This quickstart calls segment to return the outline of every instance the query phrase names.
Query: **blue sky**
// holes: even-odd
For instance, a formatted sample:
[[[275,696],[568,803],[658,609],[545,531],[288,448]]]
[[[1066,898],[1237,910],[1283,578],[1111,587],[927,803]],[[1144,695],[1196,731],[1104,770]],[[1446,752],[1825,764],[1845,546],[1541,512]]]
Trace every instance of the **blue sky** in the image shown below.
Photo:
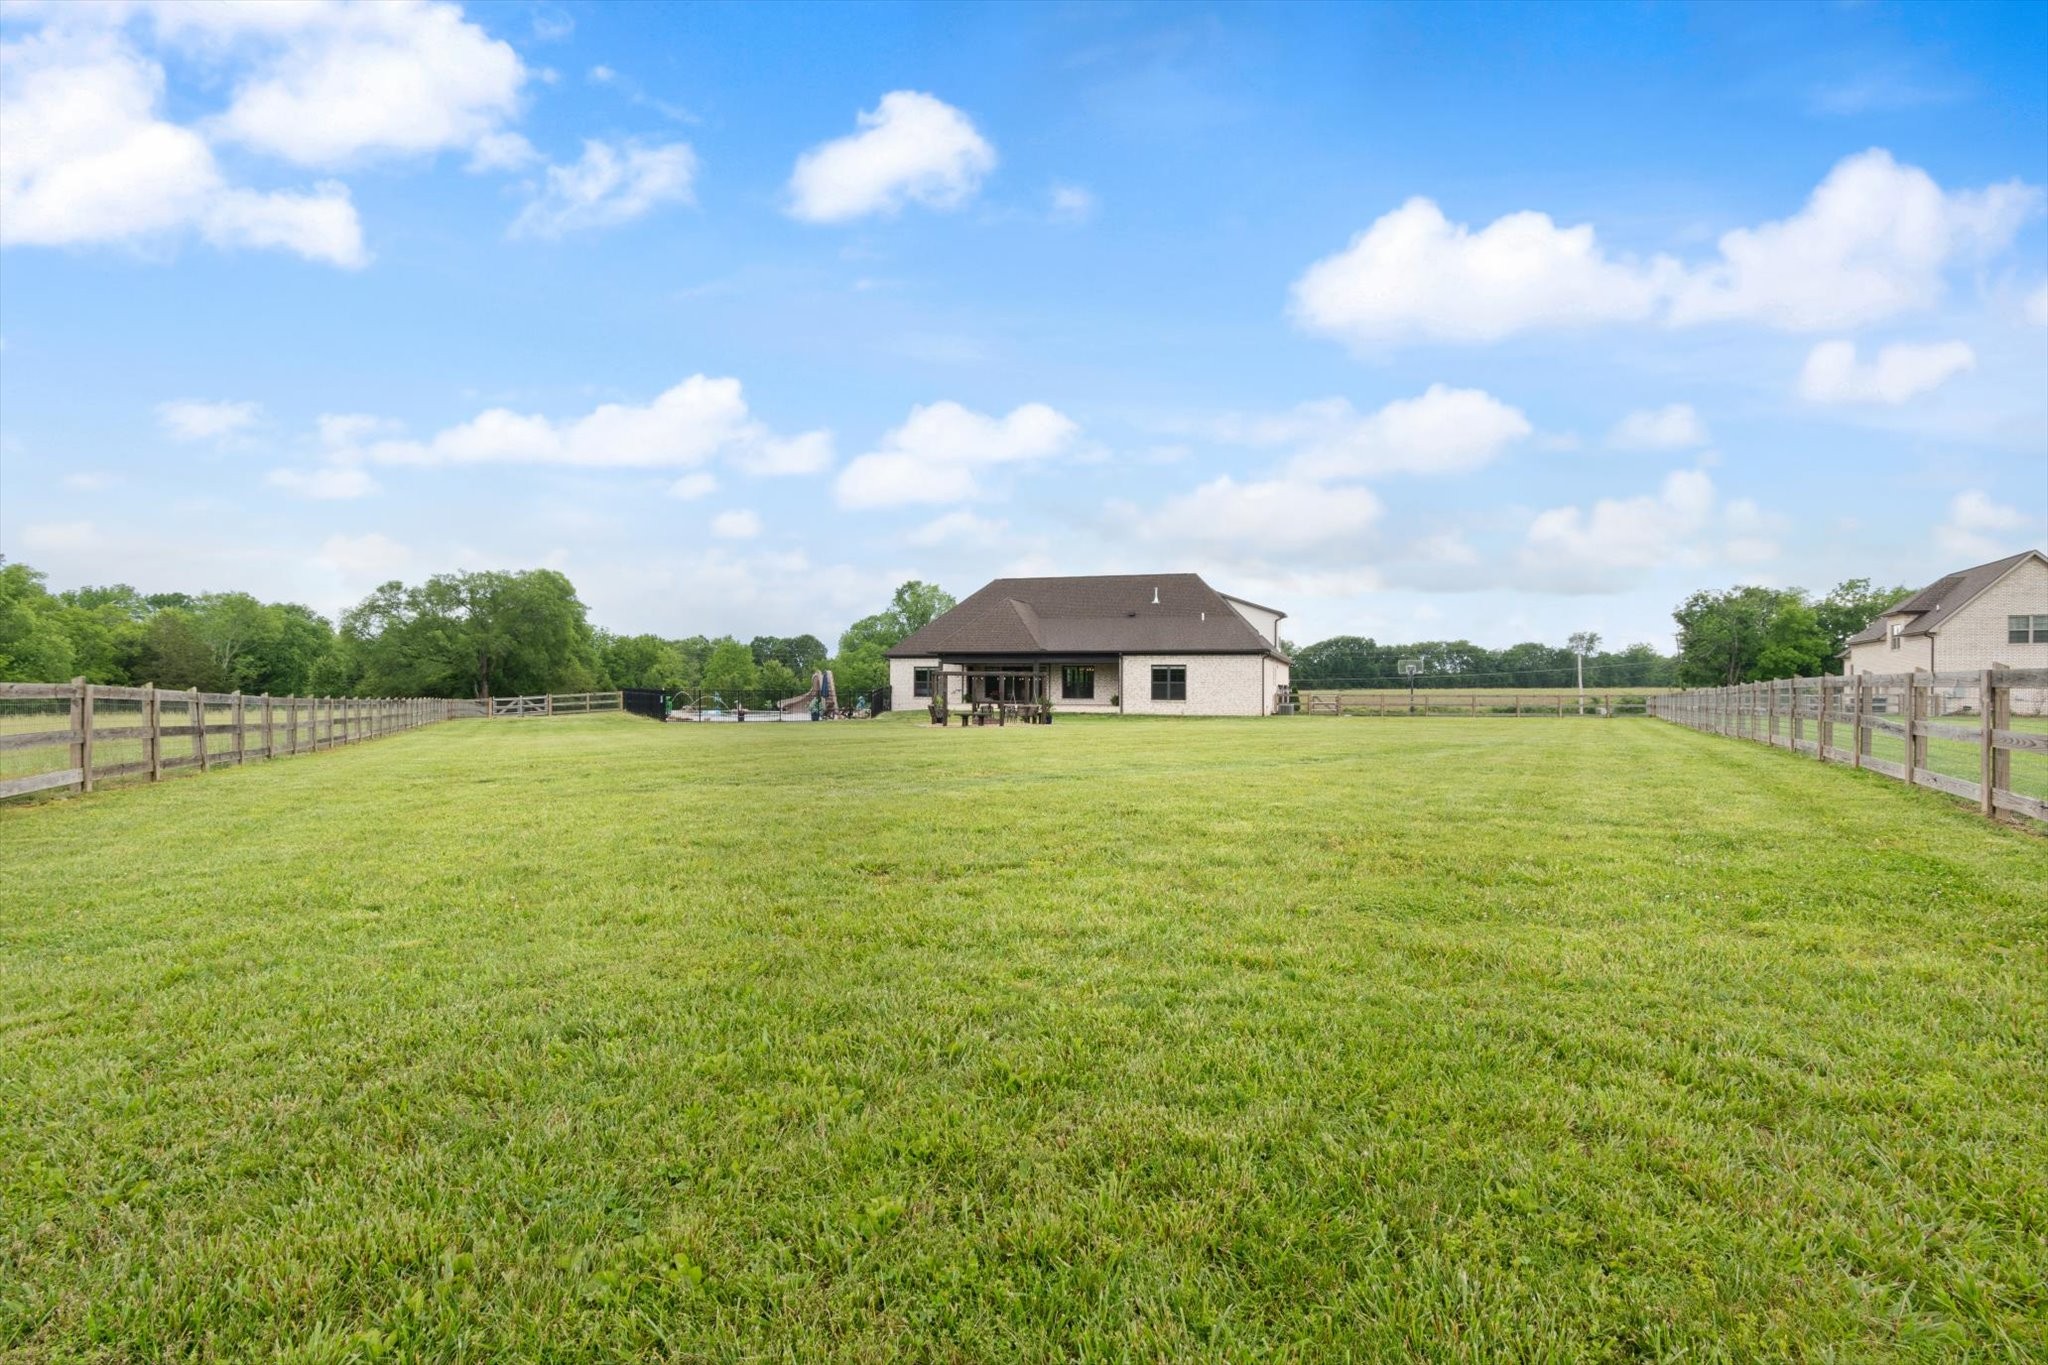
[[[1561,639],[1573,629],[1669,645],[1671,607],[1693,588],[1750,581],[1824,588],[1850,575],[1909,583],[2048,539],[2048,6],[1403,7],[338,5],[28,5],[0,8],[0,552],[48,571],[55,587],[125,579],[150,588],[241,588],[337,611],[389,576],[548,564],[571,575],[601,625],[669,634],[835,632],[914,575],[965,593],[998,573],[1185,570],[1290,612],[1289,637]]]

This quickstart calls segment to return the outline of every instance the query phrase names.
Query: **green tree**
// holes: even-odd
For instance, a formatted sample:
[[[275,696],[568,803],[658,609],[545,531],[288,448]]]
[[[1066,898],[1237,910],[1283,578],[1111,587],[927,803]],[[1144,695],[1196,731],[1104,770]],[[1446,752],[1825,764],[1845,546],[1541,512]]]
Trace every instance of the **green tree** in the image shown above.
[[[771,661],[779,662],[793,674],[804,675],[817,668],[827,656],[826,647],[814,636],[807,634],[793,637],[756,636],[748,645],[757,665],[764,665]]]
[[[1672,613],[1679,629],[1678,681],[1688,686],[1730,685],[1755,679],[1770,622],[1787,601],[1798,602],[1799,594],[1753,585],[1718,591],[1702,590],[1691,595]]]
[[[922,628],[957,604],[956,598],[937,586],[918,580],[911,580],[900,586],[893,595],[890,609],[902,625],[906,636]]]
[[[273,647],[283,628],[279,614],[246,592],[208,593],[198,597],[191,611],[194,626],[212,656],[215,674],[225,687],[250,690],[255,678],[254,657]]]
[[[779,659],[772,657],[759,666],[758,688],[767,700],[773,702],[801,695],[809,686],[809,674],[800,681],[796,673]]]
[[[49,682],[66,681],[74,676],[75,655],[71,639],[61,625],[63,604],[46,591],[44,575],[22,564],[0,561],[0,680]]]
[[[217,692],[227,688],[212,649],[192,611],[178,607],[167,607],[152,613],[145,630],[141,668],[145,681],[170,689],[197,688],[202,691]]]
[[[749,649],[735,640],[725,637],[715,643],[704,666],[701,685],[703,691],[721,699],[729,706],[743,701],[758,701],[759,673]]]
[[[1901,586],[1874,588],[1868,578],[1857,578],[1844,581],[1813,605],[1819,626],[1828,639],[1827,658],[1829,672],[1840,673],[1842,666],[1841,655],[1848,637],[1863,629],[1885,611],[1911,594],[1912,590]]]
[[[845,658],[868,644],[885,651],[957,604],[952,596],[936,586],[912,579],[897,588],[887,609],[856,621],[843,632],[839,640],[838,657]]]
[[[1819,676],[1824,670],[1830,655],[1830,642],[1814,608],[1788,594],[1781,602],[1766,626],[1755,669],[1747,680]]]
[[[273,627],[250,652],[243,689],[280,695],[309,695],[314,671],[334,647],[335,632],[331,622],[310,608],[293,602],[266,606]]]
[[[568,578],[553,570],[441,574],[412,589],[397,581],[383,585],[344,615],[342,633],[355,645],[362,667],[359,687],[369,695],[491,696],[586,690],[595,684],[599,667],[586,611]]]
[[[889,677],[888,661],[881,645],[870,641],[843,652],[827,664],[833,672],[841,707],[851,709],[859,697],[871,697],[876,691],[888,685]]]

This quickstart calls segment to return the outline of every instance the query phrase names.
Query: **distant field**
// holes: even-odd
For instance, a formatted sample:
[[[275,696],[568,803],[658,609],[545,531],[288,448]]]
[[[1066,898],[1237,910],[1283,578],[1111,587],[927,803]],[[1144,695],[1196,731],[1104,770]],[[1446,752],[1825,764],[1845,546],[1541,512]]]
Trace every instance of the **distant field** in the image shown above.
[[[915,722],[691,727],[612,717],[443,724],[362,746],[0,812],[0,1360],[1290,1360],[2043,1359],[2048,1340],[2048,837],[1991,823],[1952,798],[1761,747],[1648,721],[1123,721],[940,731]]]

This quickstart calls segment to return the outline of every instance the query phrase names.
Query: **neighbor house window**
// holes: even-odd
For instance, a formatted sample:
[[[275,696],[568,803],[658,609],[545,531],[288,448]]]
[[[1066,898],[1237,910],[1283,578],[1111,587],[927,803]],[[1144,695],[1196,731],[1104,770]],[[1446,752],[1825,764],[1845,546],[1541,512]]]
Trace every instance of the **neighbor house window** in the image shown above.
[[[1094,698],[1095,669],[1091,667],[1066,666],[1062,674],[1062,694],[1065,699],[1090,699]]]
[[[916,668],[913,672],[913,693],[915,697],[930,697],[932,690],[932,677],[934,670],[930,668]]]
[[[2014,615],[2008,617],[2008,643],[2048,643],[2048,615]]]
[[[1186,666],[1154,666],[1151,671],[1152,685],[1152,699],[1156,701],[1184,701],[1186,697]]]
[[[1903,625],[1893,625],[1890,635],[1890,648],[1895,651],[1901,648]]]

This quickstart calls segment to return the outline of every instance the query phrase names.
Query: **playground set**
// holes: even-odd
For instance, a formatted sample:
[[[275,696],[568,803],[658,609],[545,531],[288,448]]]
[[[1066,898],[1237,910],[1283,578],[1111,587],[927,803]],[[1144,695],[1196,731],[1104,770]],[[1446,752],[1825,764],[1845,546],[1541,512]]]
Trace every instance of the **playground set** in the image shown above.
[[[670,705],[667,720],[692,722],[777,722],[830,720],[868,717],[871,713],[866,696],[858,697],[850,708],[842,705],[832,670],[814,670],[809,689],[800,695],[776,701],[764,708],[748,708],[743,698],[729,706],[716,694],[700,694],[691,700],[679,694]]]

